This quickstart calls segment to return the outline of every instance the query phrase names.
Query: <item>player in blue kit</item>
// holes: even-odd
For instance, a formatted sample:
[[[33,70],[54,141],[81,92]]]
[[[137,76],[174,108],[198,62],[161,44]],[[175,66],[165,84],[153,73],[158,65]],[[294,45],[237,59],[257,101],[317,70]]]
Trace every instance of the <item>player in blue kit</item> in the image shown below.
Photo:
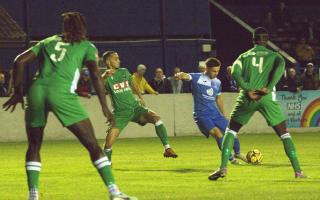
[[[221,63],[218,59],[214,58],[208,58],[205,63],[206,63],[206,71],[203,73],[187,73],[181,72],[176,74],[175,78],[179,80],[191,81],[192,88],[192,92],[194,103],[194,111],[193,116],[196,123],[201,132],[208,138],[210,135],[216,139],[218,146],[221,151],[222,147],[223,135],[228,125],[228,121],[225,116],[224,108],[222,99],[221,94],[221,81],[217,77],[221,67]],[[232,164],[241,164],[236,158],[238,158],[247,163],[247,159],[240,152],[240,143],[237,137],[234,142],[234,157],[231,154],[229,159]]]

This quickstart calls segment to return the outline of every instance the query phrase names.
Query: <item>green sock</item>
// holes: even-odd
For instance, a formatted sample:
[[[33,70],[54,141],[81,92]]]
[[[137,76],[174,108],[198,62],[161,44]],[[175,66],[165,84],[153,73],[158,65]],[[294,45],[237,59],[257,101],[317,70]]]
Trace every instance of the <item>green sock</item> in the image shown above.
[[[108,158],[111,163],[112,151],[112,149],[111,148],[109,149],[104,149],[104,152],[105,154]]]
[[[106,186],[113,185],[115,182],[110,166],[110,162],[107,157],[103,157],[95,161],[94,164],[96,167],[102,179]]]
[[[233,148],[236,132],[229,129],[228,128],[224,137],[222,147],[221,162],[220,169],[225,169],[227,166],[231,152]]]
[[[162,121],[160,119],[159,121],[155,123],[155,128],[157,136],[159,137],[162,143],[165,148],[170,148],[170,146],[168,140],[167,132],[165,126],[164,126]]]
[[[34,189],[36,189],[37,191],[39,184],[38,185],[39,180],[39,176],[41,168],[41,164],[40,162],[30,161],[28,162],[26,162],[26,171],[28,183],[28,186],[29,190]]]
[[[298,159],[294,144],[291,137],[289,133],[287,133],[282,135],[281,134],[281,138],[283,142],[284,147],[286,154],[290,160],[292,166],[295,172],[301,172],[301,170]]]

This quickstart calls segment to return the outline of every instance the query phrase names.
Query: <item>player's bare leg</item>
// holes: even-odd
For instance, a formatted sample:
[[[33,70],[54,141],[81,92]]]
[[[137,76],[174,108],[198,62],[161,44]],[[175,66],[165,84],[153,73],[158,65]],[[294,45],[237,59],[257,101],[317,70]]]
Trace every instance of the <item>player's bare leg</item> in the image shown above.
[[[39,176],[41,168],[41,165],[40,150],[43,138],[44,127],[33,128],[31,127],[26,127],[28,142],[28,148],[26,154],[26,170],[28,182],[28,186],[29,190],[28,200],[38,200],[38,188]]]
[[[164,157],[168,157],[177,158],[178,156],[174,151],[169,144],[168,139],[167,132],[165,127],[159,116],[154,112],[152,111],[148,111],[148,112],[142,115],[139,119],[139,123],[143,124],[150,123],[154,124],[157,136],[159,137],[165,149],[165,152],[163,153]]]
[[[104,152],[107,156],[110,161],[111,161],[112,155],[112,147],[118,137],[120,133],[120,130],[117,128],[112,128],[107,131],[107,133],[106,140],[104,146]]]
[[[108,189],[110,194],[110,199],[131,200],[135,200],[135,197],[130,197],[120,192],[120,191],[115,183],[114,178],[112,174],[110,166],[111,162],[108,159],[104,154],[102,150],[99,146],[94,134],[94,131],[91,123],[89,119],[84,120],[79,122],[75,124],[68,127],[68,128],[79,140],[82,144],[88,151],[90,155],[92,161],[98,170],[100,175]]]
[[[223,178],[226,176],[227,172],[227,164],[232,150],[234,145],[234,141],[237,134],[242,126],[242,125],[236,122],[232,119],[231,119],[229,124],[229,128],[227,128],[224,138],[222,147],[221,162],[220,168],[214,172],[210,175],[208,176],[209,180],[216,180],[219,178]]]
[[[295,146],[292,139],[290,134],[287,129],[285,120],[279,124],[273,127],[273,128],[277,134],[281,139],[283,143],[286,154],[288,157],[294,170],[296,179],[297,178],[308,178],[302,172],[298,159],[296,151]]]

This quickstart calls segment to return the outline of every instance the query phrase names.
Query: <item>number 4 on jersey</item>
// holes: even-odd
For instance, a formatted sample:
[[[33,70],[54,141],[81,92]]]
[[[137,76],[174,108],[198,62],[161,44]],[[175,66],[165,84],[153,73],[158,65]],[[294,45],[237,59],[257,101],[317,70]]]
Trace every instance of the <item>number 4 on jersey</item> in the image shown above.
[[[262,73],[263,64],[264,60],[262,56],[261,58],[260,56],[259,61],[257,64],[257,59],[258,58],[254,57],[252,59],[252,64],[254,67],[258,67],[259,69],[259,73]]]
[[[62,47],[62,46],[66,46],[70,44],[62,42],[57,42],[57,44],[56,44],[54,49],[58,52],[60,52],[60,54],[58,58],[57,59],[57,55],[55,54],[51,54],[50,56],[51,60],[55,61],[53,62],[58,62],[62,61],[67,51],[67,49]]]

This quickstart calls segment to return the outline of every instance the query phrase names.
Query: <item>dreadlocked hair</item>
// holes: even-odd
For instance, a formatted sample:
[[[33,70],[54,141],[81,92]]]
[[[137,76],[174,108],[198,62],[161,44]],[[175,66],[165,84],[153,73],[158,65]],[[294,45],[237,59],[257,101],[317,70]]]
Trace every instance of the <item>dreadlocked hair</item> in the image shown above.
[[[85,19],[82,14],[81,14],[78,12],[67,12],[62,14],[63,20],[63,30],[62,35],[64,39],[65,42],[74,43],[81,42],[81,41],[86,39],[86,34],[87,32],[86,27],[86,23]]]

